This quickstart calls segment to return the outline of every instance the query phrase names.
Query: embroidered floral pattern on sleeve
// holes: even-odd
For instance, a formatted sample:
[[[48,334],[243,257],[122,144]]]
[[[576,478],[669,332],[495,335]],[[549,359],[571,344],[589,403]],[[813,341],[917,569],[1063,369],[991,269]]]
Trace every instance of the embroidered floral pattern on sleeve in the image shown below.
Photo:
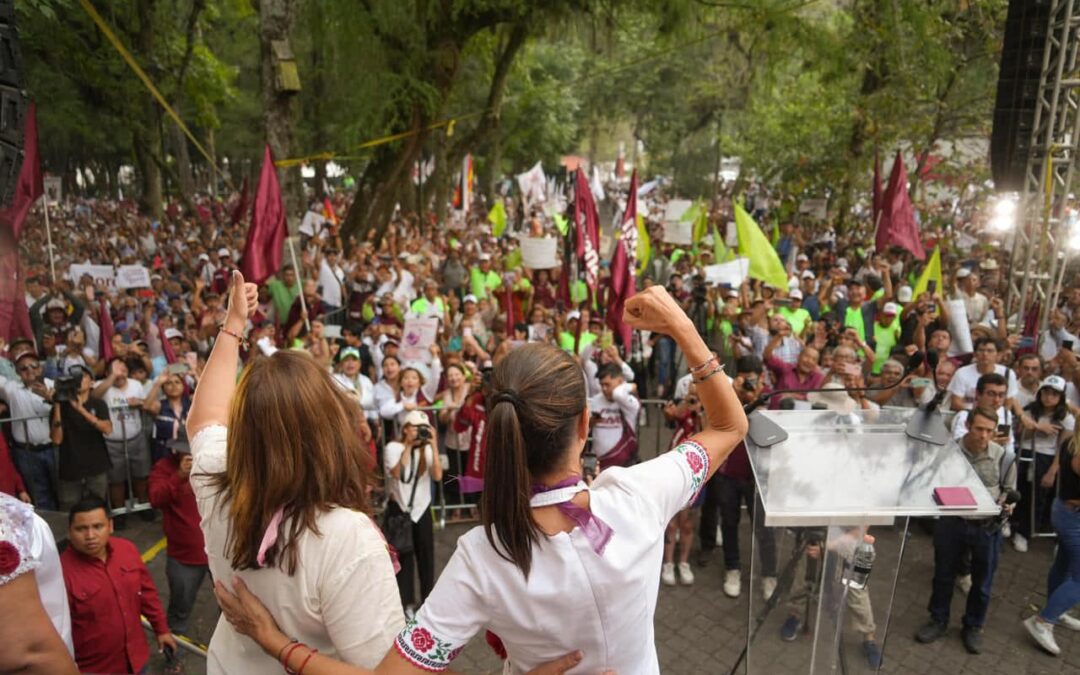
[[[692,440],[685,440],[674,450],[679,453],[687,463],[691,473],[691,482],[692,492],[688,502],[692,504],[697,498],[708,475],[710,462],[708,453],[703,446]]]
[[[416,620],[410,620],[395,641],[395,647],[399,654],[415,666],[431,672],[440,672],[446,670],[464,646],[457,646],[432,634],[428,628],[419,625]]]
[[[33,528],[33,508],[8,495],[0,494],[0,585],[6,584],[22,574],[32,571],[39,566],[39,562],[30,556],[31,535]]]

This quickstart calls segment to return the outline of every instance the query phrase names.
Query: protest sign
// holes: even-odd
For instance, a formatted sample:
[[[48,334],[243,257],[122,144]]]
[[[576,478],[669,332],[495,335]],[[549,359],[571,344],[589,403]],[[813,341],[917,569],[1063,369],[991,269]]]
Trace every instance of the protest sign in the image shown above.
[[[58,176],[46,176],[43,180],[43,186],[45,195],[50,205],[58,204],[62,199],[63,193],[62,182],[62,178]]]
[[[84,275],[88,275],[93,279],[95,284],[100,283],[110,288],[115,285],[115,271],[112,265],[100,265],[72,264],[69,268],[69,277],[73,283],[77,285],[79,281]]]
[[[147,267],[139,265],[125,265],[117,268],[115,276],[117,288],[121,289],[140,288],[149,288],[151,284],[150,281],[150,273]]]
[[[520,240],[520,248],[523,267],[533,269],[551,269],[559,266],[557,255],[557,239],[548,237],[544,238],[524,238]]]
[[[705,266],[703,269],[706,282],[711,285],[719,285],[726,284],[734,288],[739,288],[747,276],[749,269],[749,260],[745,258],[739,258],[730,262]]]
[[[403,362],[418,361],[430,365],[432,358],[430,347],[436,340],[439,327],[439,320],[434,318],[407,318],[405,323],[400,351]]]
[[[693,229],[694,223],[687,221],[666,221],[664,224],[664,242],[681,246],[688,246],[692,245],[693,239]]]
[[[971,337],[970,326],[966,313],[966,308],[962,300],[947,300],[947,304],[949,315],[949,329],[954,338],[949,347],[948,355],[953,356],[973,353],[974,349]]]
[[[680,221],[693,204],[690,200],[684,200],[677,199],[669,201],[665,206],[664,219],[666,225],[667,224]]]

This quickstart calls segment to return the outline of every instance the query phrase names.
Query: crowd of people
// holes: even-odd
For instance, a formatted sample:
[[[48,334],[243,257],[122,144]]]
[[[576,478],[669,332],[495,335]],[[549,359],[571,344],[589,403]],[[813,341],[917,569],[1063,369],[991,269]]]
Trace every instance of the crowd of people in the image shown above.
[[[734,407],[781,389],[825,389],[822,393],[775,395],[770,407],[846,411],[941,404],[957,447],[997,500],[1018,489],[1021,496],[1003,529],[969,517],[937,520],[929,620],[915,638],[928,643],[945,635],[954,586],[968,595],[961,639],[969,652],[979,653],[1003,540],[1021,555],[1038,533],[1059,537],[1045,608],[1024,623],[1039,647],[1057,654],[1054,624],[1080,629],[1070,610],[1080,599],[1080,454],[1073,432],[1080,409],[1080,284],[1068,283],[1044,330],[1027,336],[1022,319],[1004,314],[1008,251],[986,238],[957,236],[956,227],[926,224],[923,243],[941,251],[942,278],[919,284],[923,264],[901,249],[874,252],[866,222],[837,233],[825,223],[779,221],[774,246],[790,280],[783,287],[748,278],[736,285],[710,283],[705,269],[721,261],[709,240],[682,247],[664,241],[663,196],[649,196],[650,253],[638,268],[639,308],[668,310],[665,320],[634,318],[633,338],[625,345],[610,317],[611,267],[602,262],[594,289],[562,265],[536,270],[523,265],[521,241],[548,237],[567,249],[556,220],[543,210],[507,200],[512,226],[495,238],[481,206],[436,225],[429,214],[398,213],[380,238],[346,236],[335,222],[350,200],[343,192],[317,203],[303,216],[294,255],[264,284],[244,286],[238,270],[248,224],[232,218],[232,204],[208,199],[189,212],[173,204],[163,219],[145,217],[129,202],[74,198],[52,207],[52,249],[36,212],[21,236],[29,330],[0,345],[0,400],[6,408],[0,465],[0,522],[29,526],[38,539],[14,540],[15,568],[0,554],[0,583],[36,567],[45,611],[83,672],[140,672],[149,656],[138,614],[148,617],[162,649],[176,649],[172,634],[189,634],[191,609],[206,577],[244,580],[217,593],[233,622],[220,621],[209,656],[216,672],[256,672],[275,661],[309,673],[328,672],[330,657],[374,669],[389,649],[414,667],[440,670],[483,625],[522,672],[580,648],[587,668],[656,661],[651,637],[622,657],[584,649],[618,628],[616,617],[649,615],[635,635],[651,635],[656,596],[647,586],[689,585],[722,547],[723,592],[740,597],[748,547],[738,545],[741,511],[760,502]],[[528,627],[557,618],[558,598],[542,597],[528,580],[563,568],[577,546],[611,563],[606,582],[641,584],[640,607],[622,606],[625,587],[603,587],[595,623],[567,631],[580,645],[545,634],[530,642]],[[133,517],[160,522],[167,538],[167,610],[132,544],[117,536]],[[47,586],[40,574],[56,556],[19,502],[69,514],[68,547],[57,561],[63,584]],[[462,537],[450,566],[436,579],[433,507],[441,489],[448,521],[480,521],[483,527]],[[881,663],[868,594],[852,592],[847,598],[870,665]],[[673,440],[655,460],[639,446],[638,427],[654,400]],[[764,598],[777,591],[776,537],[758,522]],[[655,577],[620,566],[659,541],[663,552]],[[122,289],[101,267],[143,266],[147,284]],[[795,640],[804,598],[793,588],[781,637]],[[732,204],[717,198],[709,213],[714,237],[723,237]],[[670,478],[667,493],[638,486],[639,464]],[[655,518],[646,529],[626,521],[619,508],[643,508]],[[644,504],[619,504],[619,486],[641,489]],[[746,206],[759,220],[772,215],[762,194]],[[270,627],[254,596],[270,606],[277,623]],[[427,335],[411,328],[425,319],[437,327]],[[880,392],[844,391],[872,385],[896,385]],[[522,597],[549,604],[542,615]],[[562,545],[556,533],[584,532]],[[611,532],[638,532],[621,542]]]

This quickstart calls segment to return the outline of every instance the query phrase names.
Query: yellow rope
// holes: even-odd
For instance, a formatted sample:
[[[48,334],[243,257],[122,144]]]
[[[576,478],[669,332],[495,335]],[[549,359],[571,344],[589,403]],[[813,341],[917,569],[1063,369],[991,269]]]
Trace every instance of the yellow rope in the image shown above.
[[[215,161],[196,138],[175,111],[170,105],[132,55],[125,47],[89,0],[79,0],[82,7],[121,56],[154,97],[201,154],[208,162],[215,172],[223,178],[230,189],[235,189],[228,177],[219,169]]]

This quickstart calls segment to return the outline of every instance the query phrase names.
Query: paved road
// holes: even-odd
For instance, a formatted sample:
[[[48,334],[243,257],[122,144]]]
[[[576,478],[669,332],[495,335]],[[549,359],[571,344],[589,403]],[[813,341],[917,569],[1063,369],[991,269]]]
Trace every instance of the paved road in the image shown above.
[[[953,601],[953,623],[947,636],[933,645],[918,645],[911,636],[926,619],[933,563],[931,538],[919,525],[912,525],[900,571],[887,632],[883,609],[888,606],[898,549],[903,536],[899,528],[876,528],[878,555],[870,585],[879,639],[886,638],[884,673],[940,673],[944,675],[1008,675],[1080,672],[1080,635],[1059,627],[1056,634],[1064,654],[1054,659],[1035,648],[1019,623],[1045,601],[1045,576],[1052,558],[1053,540],[1033,540],[1029,553],[1019,554],[1006,545],[995,581],[983,655],[967,655],[959,639],[959,618],[963,611],[964,597],[958,590]],[[722,567],[718,550],[713,563],[704,569],[695,568],[696,582],[692,587],[661,588],[655,620],[655,637],[662,673],[716,675],[729,673],[745,645],[751,610],[744,573],[744,593],[736,600],[722,595]],[[812,648],[808,635],[788,644],[779,640],[779,627],[787,615],[786,603],[780,603],[765,619],[752,651],[751,672],[768,674],[805,673]],[[477,638],[461,654],[453,665],[461,673],[500,673],[501,665],[482,638]],[[209,585],[203,585],[194,614],[192,633],[199,641],[209,642],[218,612]],[[847,630],[843,643],[846,673],[868,672],[861,655],[860,638]],[[123,535],[134,540],[141,550],[148,550],[160,537],[160,525],[135,521]],[[436,534],[436,551],[440,571],[466,527],[458,524]],[[651,455],[654,442],[666,447],[667,431],[652,427],[642,433],[643,455]],[[162,553],[149,566],[163,596],[168,594],[164,576],[165,557]],[[199,657],[188,656],[184,660],[186,674],[202,675],[206,666]],[[743,555],[749,557],[749,523],[742,523]],[[790,558],[790,549],[781,542],[781,565]],[[754,597],[754,615],[761,609],[760,596]],[[818,652],[827,653],[831,646],[821,644]]]
[[[1019,623],[1045,600],[1045,574],[1050,565],[1053,543],[1048,540],[1036,540],[1027,554],[1018,554],[1007,547],[998,572],[982,656],[967,655],[960,642],[957,617],[947,637],[930,646],[916,644],[911,636],[925,619],[932,565],[931,537],[913,524],[899,578],[888,632],[884,673],[1001,674],[1080,672],[1080,634],[1058,629],[1058,640],[1064,655],[1055,659],[1034,649]],[[663,673],[715,675],[729,672],[745,644],[750,607],[745,577],[742,597],[732,600],[722,594],[722,571],[718,556],[706,569],[695,568],[696,582],[692,587],[661,588],[655,621],[656,641]],[[808,635],[791,644],[779,641],[779,626],[786,617],[786,604],[781,603],[768,615],[755,643],[751,673],[805,673],[811,645]],[[891,590],[890,571],[900,539],[899,531],[879,529],[879,555],[870,584],[880,639],[885,633],[883,610]],[[463,673],[499,672],[500,664],[482,639],[476,639],[463,651],[453,666]],[[218,615],[209,585],[203,587],[195,610],[192,631],[195,638],[208,642]],[[848,673],[870,672],[862,664],[859,638],[848,631],[844,644]],[[145,550],[159,538],[157,526],[139,523],[123,533]],[[466,530],[465,526],[455,526],[437,534],[439,568],[445,565],[457,536]],[[162,595],[168,593],[164,577],[165,558],[162,554],[149,564]],[[189,656],[184,659],[186,673],[199,674],[206,672],[200,658]],[[962,614],[964,597],[958,590],[953,602],[954,616]],[[748,537],[749,528],[744,522],[743,537]],[[757,595],[754,610],[762,607]],[[782,545],[782,562],[788,557]]]

